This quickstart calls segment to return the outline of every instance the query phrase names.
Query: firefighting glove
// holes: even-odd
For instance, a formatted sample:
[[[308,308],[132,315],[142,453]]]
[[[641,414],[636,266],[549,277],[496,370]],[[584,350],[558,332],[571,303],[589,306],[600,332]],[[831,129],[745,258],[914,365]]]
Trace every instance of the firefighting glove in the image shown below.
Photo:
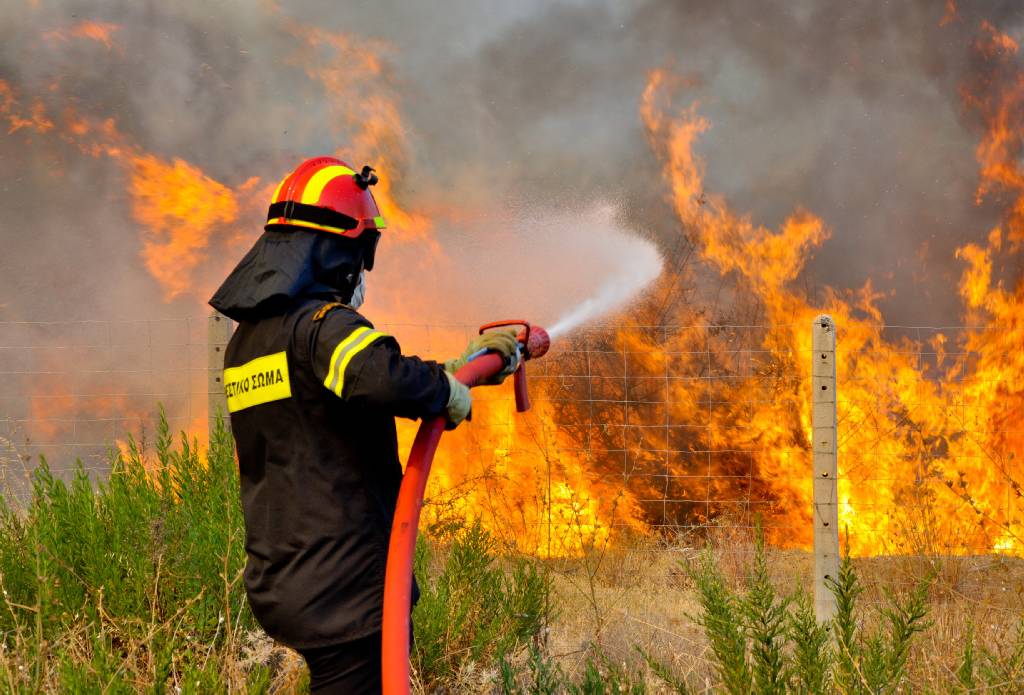
[[[487,385],[494,385],[501,384],[518,367],[519,355],[518,343],[516,339],[517,331],[513,328],[507,328],[487,332],[471,340],[465,350],[460,357],[446,361],[443,366],[447,372],[453,374],[465,365],[473,355],[484,349],[500,354],[506,362],[507,366],[503,371],[491,378],[480,383]]]
[[[470,415],[472,405],[472,401],[469,388],[458,380],[450,373],[446,371],[445,374],[448,379],[450,388],[450,393],[446,408],[449,424],[447,429],[453,429]]]

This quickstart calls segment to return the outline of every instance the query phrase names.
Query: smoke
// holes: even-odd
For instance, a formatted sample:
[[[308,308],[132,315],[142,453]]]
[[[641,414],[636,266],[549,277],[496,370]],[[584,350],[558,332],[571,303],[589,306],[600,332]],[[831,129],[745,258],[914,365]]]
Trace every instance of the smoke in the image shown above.
[[[610,313],[637,298],[662,270],[662,257],[655,243],[640,237],[622,223],[619,208],[610,202],[564,204],[556,208],[520,203],[473,218],[461,220],[458,229],[448,230],[445,264],[434,262],[429,294],[443,299],[429,308],[429,315],[403,317],[411,323],[478,325],[499,318],[524,318],[547,327],[558,325],[559,333]],[[387,303],[388,270],[379,278],[374,278],[367,311],[392,316],[401,315],[401,309]],[[374,305],[377,286],[383,286],[384,301]],[[408,268],[411,264],[403,259],[394,268]]]
[[[9,85],[23,113],[39,103],[58,126],[49,132],[18,128],[0,144],[0,186],[8,203],[0,279],[0,318],[178,315],[194,312],[260,229],[260,205],[242,205],[236,219],[214,223],[198,244],[205,261],[187,272],[189,291],[170,300],[140,261],[145,251],[125,168],[108,157],[82,156],[80,144],[58,135],[67,112],[99,122],[112,118],[125,141],[164,161],[183,160],[243,198],[244,183],[257,176],[252,201],[303,156],[348,149],[356,165],[383,156],[392,167],[383,171],[403,208],[431,215],[438,253],[424,257],[422,249],[396,238],[382,247],[382,272],[372,279],[371,304],[428,322],[440,306],[469,307],[445,291],[485,296],[476,306],[504,307],[528,261],[501,271],[504,288],[480,275],[481,265],[504,266],[486,252],[500,232],[481,217],[528,201],[536,210],[568,211],[615,199],[619,227],[656,242],[670,269],[687,250],[636,110],[648,71],[666,66],[688,79],[679,106],[695,100],[713,125],[699,143],[710,186],[769,227],[799,205],[819,215],[833,231],[800,278],[810,292],[826,285],[852,289],[872,277],[887,319],[899,323],[958,323],[962,313],[953,288],[960,271],[954,247],[984,237],[998,211],[974,204],[976,131],[960,106],[959,84],[970,69],[970,42],[983,18],[1012,34],[1022,28],[1013,2],[971,3],[943,22],[943,3],[915,2],[863,5],[774,0],[770,2],[645,0],[624,3],[528,2],[485,5],[462,0],[438,8],[398,2],[349,3],[303,0],[280,7],[271,2],[5,1],[0,34],[0,79]],[[583,298],[597,292],[608,280],[584,235],[577,235],[582,250],[565,273]],[[385,142],[363,147],[372,124],[391,118],[380,102],[395,104],[401,120]],[[392,284],[399,274],[421,289],[415,298]],[[86,21],[108,26],[106,41],[81,28]],[[552,275],[529,279],[541,295]],[[533,215],[540,228],[552,216]],[[459,249],[481,249],[470,259]]]
[[[963,115],[959,85],[970,69],[970,44],[984,18],[1010,33],[1020,29],[1020,15],[1011,2],[972,3],[945,22],[943,3],[924,2],[854,5],[841,2],[700,2],[566,3],[517,9],[518,16],[494,19],[489,32],[452,31],[455,50],[435,49],[428,58],[410,51],[396,57],[417,105],[418,158],[453,182],[451,191],[513,189],[556,200],[566,192],[620,197],[626,224],[654,233],[669,256],[677,249],[681,230],[664,203],[664,192],[635,114],[648,70],[664,65],[687,77],[690,87],[680,93],[680,106],[696,100],[713,125],[700,141],[701,155],[709,162],[708,185],[758,222],[774,229],[794,208],[803,207],[822,217],[834,232],[801,279],[811,293],[824,286],[854,289],[871,277],[886,318],[895,323],[955,324],[963,319],[954,288],[962,268],[953,251],[967,240],[983,238],[998,216],[992,208],[975,206],[977,132]],[[452,16],[401,21],[404,14],[394,6],[375,13],[363,6],[355,20],[400,47],[456,23]]]
[[[564,310],[557,320],[549,324],[549,334],[554,339],[560,338],[574,329],[603,315],[619,309],[628,302],[633,300],[659,276],[663,266],[662,260],[655,246],[649,242],[630,236],[614,223],[614,208],[602,205],[591,213],[591,220],[575,218],[576,226],[567,228],[561,234],[564,221],[555,219],[549,229],[564,248],[562,252],[546,257],[552,260],[551,268],[545,268],[545,277],[571,277],[575,281],[565,291],[553,293],[557,301],[547,301],[548,311],[571,301],[571,308]],[[603,279],[579,282],[575,272],[565,273],[566,264],[579,260],[573,257],[574,249],[592,247],[600,250],[604,262],[602,267],[588,259],[586,265],[588,269],[597,271]],[[597,291],[582,300],[576,300],[572,295],[582,287],[591,287],[597,284]]]

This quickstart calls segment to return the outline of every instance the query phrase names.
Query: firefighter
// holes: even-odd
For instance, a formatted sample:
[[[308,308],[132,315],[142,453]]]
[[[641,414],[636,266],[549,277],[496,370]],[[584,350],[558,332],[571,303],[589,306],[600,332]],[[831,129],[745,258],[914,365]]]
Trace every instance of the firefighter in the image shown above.
[[[401,477],[394,417],[423,418],[445,415],[454,427],[469,415],[471,404],[469,390],[451,375],[471,354],[484,348],[502,353],[510,367],[497,381],[513,371],[518,354],[514,332],[494,332],[472,341],[463,356],[444,365],[403,355],[396,339],[378,330],[358,312],[385,224],[369,188],[378,180],[370,166],[357,172],[337,158],[321,157],[307,160],[281,182],[273,196],[264,233],[211,299],[211,306],[239,323],[225,353],[224,387],[238,456],[248,556],[244,579],[252,612],[269,635],[300,652],[308,663],[312,693],[370,693],[380,691],[382,596],[389,535]]]

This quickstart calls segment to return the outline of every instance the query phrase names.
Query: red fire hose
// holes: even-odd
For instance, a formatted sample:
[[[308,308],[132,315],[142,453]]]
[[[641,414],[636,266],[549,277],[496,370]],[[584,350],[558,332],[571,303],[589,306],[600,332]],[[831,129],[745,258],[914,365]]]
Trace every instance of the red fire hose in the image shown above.
[[[382,662],[383,694],[388,695],[404,695],[410,692],[409,656],[410,650],[410,622],[413,564],[420,512],[431,465],[446,423],[445,417],[437,417],[423,422],[414,441],[399,492],[391,534],[386,568],[382,633]],[[524,326],[518,337],[522,359],[514,375],[517,411],[524,412],[530,408],[524,361],[544,355],[550,346],[550,339],[545,330],[523,321],[504,321],[485,325],[480,330],[481,334],[492,328],[507,326]],[[501,372],[507,367],[500,354],[486,353],[471,360],[453,376],[470,388]]]

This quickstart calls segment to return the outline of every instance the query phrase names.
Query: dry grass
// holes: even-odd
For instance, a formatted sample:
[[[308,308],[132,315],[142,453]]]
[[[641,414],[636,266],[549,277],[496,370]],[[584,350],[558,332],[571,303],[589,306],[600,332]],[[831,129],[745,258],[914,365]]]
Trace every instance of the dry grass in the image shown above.
[[[585,557],[547,562],[552,576],[552,608],[547,646],[568,674],[578,674],[592,646],[638,672],[646,671],[634,646],[639,646],[688,679],[692,686],[712,691],[715,684],[714,667],[703,632],[692,618],[701,612],[694,589],[682,566],[694,561],[698,553],[694,542],[660,542],[650,539],[634,539],[627,545],[594,550]],[[999,654],[1013,644],[1024,614],[1024,559],[1001,556],[927,558],[905,556],[856,559],[854,565],[867,590],[861,598],[866,621],[876,621],[889,592],[905,594],[932,571],[936,574],[929,598],[929,626],[915,642],[909,668],[909,680],[914,692],[946,692],[962,658],[965,641],[972,630],[977,648]],[[773,582],[782,595],[802,587],[810,592],[814,558],[806,551],[770,549],[768,559]],[[724,538],[719,534],[710,541],[719,566],[734,585],[741,583],[754,551],[753,543],[736,537]],[[649,672],[645,680],[654,693],[665,686]]]

